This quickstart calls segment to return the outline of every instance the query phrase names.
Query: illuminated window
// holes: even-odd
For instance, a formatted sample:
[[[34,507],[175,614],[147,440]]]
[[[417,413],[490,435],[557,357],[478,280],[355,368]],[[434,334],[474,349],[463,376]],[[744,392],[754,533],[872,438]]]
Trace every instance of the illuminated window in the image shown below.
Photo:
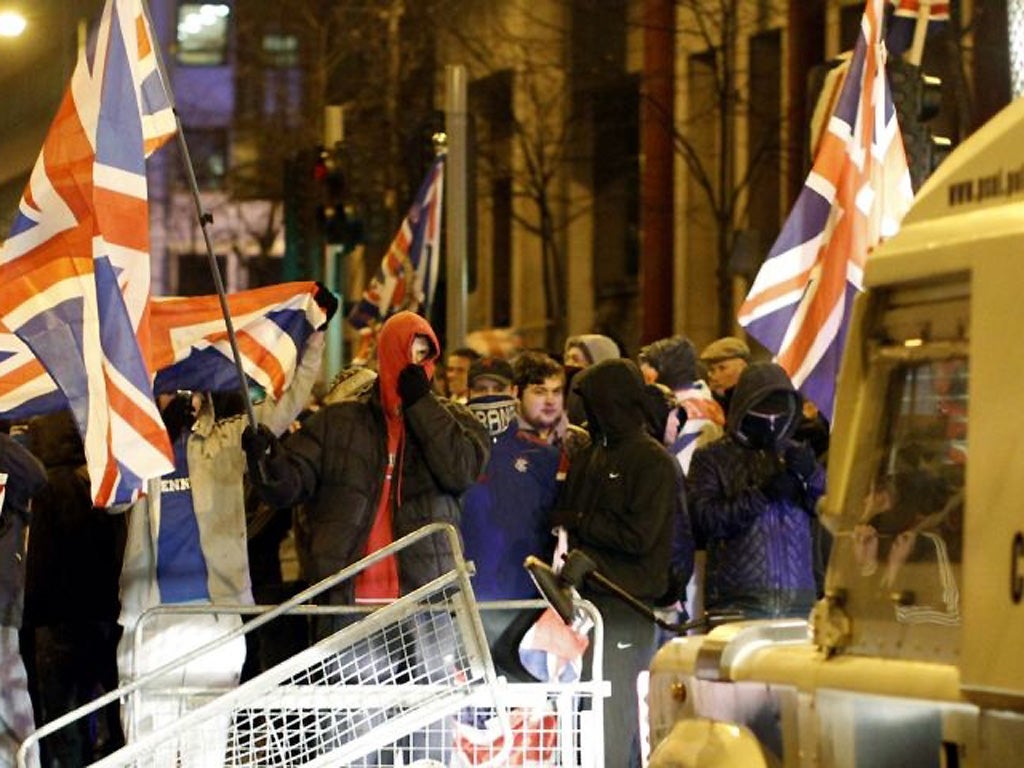
[[[1011,84],[1012,94],[1014,98],[1024,95],[1024,0],[1007,0],[1009,49],[1011,68]]]
[[[263,38],[263,54],[266,65],[281,68],[296,67],[299,62],[299,41],[295,35],[285,34],[266,34]]]
[[[178,5],[177,41],[178,45],[177,56],[179,63],[186,65],[207,66],[216,66],[226,63],[228,23],[230,15],[230,7],[222,3],[183,3]]]

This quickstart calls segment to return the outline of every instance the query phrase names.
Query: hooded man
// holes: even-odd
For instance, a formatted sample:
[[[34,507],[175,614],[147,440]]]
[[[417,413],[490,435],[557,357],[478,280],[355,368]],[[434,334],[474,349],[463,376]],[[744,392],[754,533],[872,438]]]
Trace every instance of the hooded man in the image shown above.
[[[407,310],[388,318],[378,335],[378,376],[366,392],[349,399],[334,400],[317,411],[281,444],[264,430],[247,432],[242,441],[250,459],[250,474],[267,503],[277,508],[305,503],[308,579],[315,583],[431,522],[460,524],[460,495],[474,483],[488,461],[489,441],[484,427],[465,406],[438,397],[430,386],[441,347],[427,320]],[[417,589],[456,567],[447,537],[433,534],[362,570],[355,580],[344,581],[327,595],[329,604],[389,601]],[[399,659],[394,647],[372,644],[338,662],[352,683],[374,684],[381,665],[422,663],[428,675],[445,674],[448,640],[434,630],[402,629],[401,643],[406,649]],[[450,748],[452,733],[445,728],[413,735],[406,760],[443,757]],[[353,720],[341,719],[335,739],[370,726],[364,712]],[[323,638],[351,621],[340,617],[320,621],[316,634]]]
[[[311,581],[317,582],[429,522],[446,522],[458,526],[460,518],[460,495],[475,482],[489,459],[489,440],[485,429],[467,408],[435,396],[430,385],[441,347],[429,323],[417,314],[403,310],[384,322],[378,337],[378,377],[365,394],[326,405],[303,422],[302,427],[280,444],[264,431],[246,433],[243,441],[250,458],[250,474],[267,503],[279,508],[305,502],[310,548],[308,560]],[[354,584],[347,582],[336,587],[328,597],[333,604],[394,599],[426,583],[454,567],[453,554],[443,537],[430,536],[364,571]]]
[[[570,548],[580,549],[594,561],[600,573],[649,605],[663,597],[668,589],[674,519],[681,485],[679,465],[646,430],[644,381],[636,365],[627,359],[612,359],[588,367],[575,378],[574,390],[580,395],[593,441],[571,463],[565,489],[551,520],[567,530]],[[584,589],[582,594],[596,604],[604,619],[604,668],[612,686],[612,696],[605,700],[606,747],[605,765],[629,766],[631,757],[638,757],[636,680],[639,672],[647,668],[656,648],[655,625],[638,619],[632,609],[607,594]]]
[[[751,363],[739,377],[727,417],[725,437],[695,451],[688,476],[688,497],[697,540],[707,545],[706,609],[710,612],[739,612],[750,618],[808,616],[816,596],[812,554],[811,523],[817,501],[824,491],[825,474],[810,447],[791,439],[801,419],[802,402],[785,371],[775,363]]]

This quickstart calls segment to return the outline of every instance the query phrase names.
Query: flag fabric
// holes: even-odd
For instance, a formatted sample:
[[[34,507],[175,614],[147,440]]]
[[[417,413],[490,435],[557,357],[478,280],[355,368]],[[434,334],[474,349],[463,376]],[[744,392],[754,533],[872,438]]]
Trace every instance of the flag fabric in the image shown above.
[[[581,678],[583,657],[589,642],[587,634],[589,627],[578,628],[566,624],[551,607],[542,611],[520,640],[518,652],[521,665],[536,679],[543,682],[553,681],[563,683],[577,682]]]
[[[885,35],[886,46],[890,54],[900,55],[911,47],[919,15],[920,5],[919,0],[889,0],[893,7]],[[950,3],[937,1],[927,3],[928,28],[927,35],[936,34],[950,18]]]
[[[306,339],[328,319],[315,298],[319,288],[315,282],[297,282],[270,286],[229,294],[227,298],[243,369],[250,382],[276,398],[289,386]],[[153,368],[157,373],[153,389],[158,393],[186,389],[209,391],[239,389],[238,377],[218,295],[199,297],[153,298],[152,305]]]
[[[832,415],[836,382],[852,299],[862,288],[862,272],[869,251],[880,239],[894,234],[913,197],[907,162],[885,73],[885,49],[880,40],[884,0],[868,0],[861,24],[861,31],[837,104],[822,138],[813,167],[779,237],[771,249],[739,311],[739,323],[776,356],[797,387],[828,416]]]
[[[439,256],[445,155],[440,153],[433,163],[386,254],[382,260],[380,267],[361,297],[348,316],[349,323],[363,334],[363,348],[376,329],[391,315],[399,311],[409,310],[426,316],[431,307],[439,269]]]
[[[480,726],[457,721],[453,744],[461,760],[458,765],[498,767],[527,766],[552,766],[560,763],[556,750],[561,732],[558,713],[543,709],[511,708],[508,713],[508,734],[497,717],[491,717]]]
[[[0,252],[0,279],[5,287],[0,300],[0,322],[27,344],[68,400],[84,440],[94,503],[101,506],[134,500],[147,480],[173,468],[171,449],[154,400],[145,352],[138,339],[145,331],[149,285],[148,208],[145,157],[174,135],[175,122],[169,98],[158,73],[151,33],[139,0],[108,0],[98,27],[80,54],[69,85],[30,177],[9,236]]]
[[[0,325],[0,418],[17,420],[66,408],[69,402],[39,361],[21,339]]]
[[[327,319],[324,311],[314,299],[319,288],[315,282],[293,282],[229,294],[227,298],[245,373],[250,382],[277,398],[290,385],[298,358],[309,335]],[[184,389],[213,391],[238,388],[239,383],[217,294],[198,297],[153,297],[151,310],[152,362],[156,376],[153,390],[159,393]],[[0,328],[0,417],[17,420],[69,407],[67,399],[21,339]]]

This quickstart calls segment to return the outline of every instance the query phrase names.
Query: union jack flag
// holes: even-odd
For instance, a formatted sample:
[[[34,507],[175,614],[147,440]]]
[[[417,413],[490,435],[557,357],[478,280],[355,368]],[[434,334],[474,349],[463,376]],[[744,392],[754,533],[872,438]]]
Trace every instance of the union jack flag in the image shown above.
[[[319,288],[314,281],[274,285],[230,294],[227,298],[243,369],[248,378],[277,399],[290,384],[303,346],[312,332],[326,321],[326,314],[314,298]],[[210,391],[238,389],[239,381],[218,296],[200,297],[155,297],[152,302],[153,369],[157,372],[154,388],[157,393],[186,389]]]
[[[861,31],[836,107],[820,142],[813,167],[785,225],[762,266],[739,312],[739,323],[775,355],[796,386],[828,416],[832,414],[836,379],[847,330],[848,315],[854,295],[862,289],[862,272],[869,251],[880,239],[894,234],[913,197],[906,157],[885,72],[885,50],[881,42],[881,26],[884,0],[868,0],[861,24]]]
[[[353,327],[362,330],[364,337],[363,348],[375,330],[391,315],[402,310],[409,310],[424,315],[429,314],[436,285],[438,272],[445,155],[440,153],[433,163],[386,254],[383,258],[380,267],[359,301],[348,314],[348,321]]]
[[[94,502],[99,506],[136,499],[145,480],[173,469],[171,448],[153,397],[146,342],[149,286],[148,207],[145,158],[173,136],[176,128],[170,100],[159,74],[151,33],[140,0],[107,0],[99,25],[79,57],[67,90],[22,197],[11,233],[0,251],[0,279],[5,287],[0,300],[0,321],[30,348],[66,397],[84,439]]]
[[[315,298],[318,288],[315,282],[295,282],[228,294],[227,299],[246,376],[276,398],[291,382],[299,355],[310,334],[327,319]],[[156,374],[154,388],[155,392],[170,392],[181,389],[212,391],[239,388],[237,374],[218,297],[210,295],[198,297],[153,297],[151,305],[152,364]],[[0,417],[18,419],[67,408],[69,402],[27,346],[13,334],[0,330]]]
[[[912,43],[921,5],[920,0],[890,0],[893,9],[885,36],[886,47],[890,53],[898,55],[909,49]],[[950,3],[935,1],[925,3],[928,22],[928,35],[935,34],[950,17]]]

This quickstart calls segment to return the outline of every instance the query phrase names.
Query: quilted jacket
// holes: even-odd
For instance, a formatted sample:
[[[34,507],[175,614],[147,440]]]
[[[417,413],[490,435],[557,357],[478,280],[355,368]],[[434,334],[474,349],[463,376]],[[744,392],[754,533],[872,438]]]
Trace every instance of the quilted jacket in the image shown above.
[[[824,491],[825,471],[819,464],[792,497],[773,498],[763,490],[767,478],[786,469],[782,457],[794,441],[784,434],[772,449],[748,448],[738,430],[745,414],[772,393],[781,390],[793,392],[793,429],[798,421],[800,401],[781,368],[766,365],[742,377],[734,393],[725,436],[695,451],[687,480],[688,498],[698,546],[706,548],[708,557],[705,596],[706,609],[712,613],[739,612],[749,618],[807,616],[816,597],[812,558],[811,520],[818,499]]]

